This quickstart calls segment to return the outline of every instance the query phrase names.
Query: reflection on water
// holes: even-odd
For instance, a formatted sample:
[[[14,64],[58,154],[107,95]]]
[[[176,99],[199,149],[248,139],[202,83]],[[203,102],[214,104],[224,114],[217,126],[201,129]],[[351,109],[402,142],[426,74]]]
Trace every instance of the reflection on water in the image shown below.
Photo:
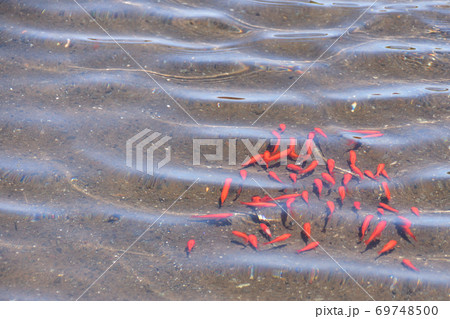
[[[437,1],[327,1],[236,1],[212,4],[206,1],[161,2],[133,1],[82,1],[83,10],[74,1],[10,1],[0,2],[0,122],[0,270],[2,299],[87,299],[208,300],[271,299],[284,300],[359,299],[394,300],[448,299],[449,173],[449,88],[448,1]],[[319,199],[311,184],[327,169],[320,165],[311,176],[300,176],[294,185],[284,164],[270,167],[285,185],[268,178],[268,172],[259,165],[248,167],[248,179],[241,181],[239,166],[250,154],[245,138],[254,146],[259,139],[270,140],[279,123],[287,124],[283,138],[296,137],[298,152],[314,126],[323,129],[329,137],[314,139],[323,157],[336,160],[336,187],[325,187]],[[377,207],[384,193],[378,181],[352,179],[342,208],[337,190],[344,173],[349,172],[348,151],[355,148],[360,169],[375,171],[378,164],[384,162],[390,177],[391,204],[411,220],[417,243],[397,229],[395,214],[377,215]],[[171,161],[151,176],[126,165],[126,141],[146,128],[171,138],[165,147],[154,152],[156,160],[162,160],[170,146]],[[308,190],[309,206],[299,199],[293,204],[294,220],[281,221],[285,204],[255,212],[239,203],[255,196],[276,195]],[[255,251],[232,236],[232,230],[255,234],[261,243],[266,241],[259,231],[256,214],[263,215],[275,236],[290,232],[293,236],[284,244]],[[389,222],[378,246],[366,250],[358,235],[362,220],[370,213]],[[223,139],[223,160],[209,160],[202,155],[199,165],[193,165],[193,139]],[[313,236],[323,247],[297,257],[295,251],[305,246],[300,226],[310,221]],[[195,222],[190,215],[233,213],[233,218],[224,222]],[[227,201],[220,210],[217,205],[225,178],[234,178]],[[399,241],[394,251],[377,259],[377,252],[390,238]],[[365,138],[345,130],[379,130],[385,135],[378,138]],[[337,210],[327,223],[326,200],[335,201]],[[187,241],[194,237],[197,243],[189,259],[183,251]],[[419,273],[408,270],[400,264],[407,257],[420,269]],[[91,289],[86,290],[119,256],[119,260]],[[362,202],[361,212],[352,209],[353,200]],[[420,208],[420,218],[410,213],[410,206]],[[214,148],[204,147],[205,154],[214,154]],[[236,151],[236,164],[228,161]],[[243,190],[235,200],[240,185]]]

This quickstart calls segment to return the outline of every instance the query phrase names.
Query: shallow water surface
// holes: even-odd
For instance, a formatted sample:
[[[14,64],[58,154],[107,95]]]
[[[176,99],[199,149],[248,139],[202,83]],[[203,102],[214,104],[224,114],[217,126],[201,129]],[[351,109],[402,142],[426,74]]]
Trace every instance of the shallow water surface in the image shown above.
[[[450,183],[449,144],[450,93],[449,60],[450,3],[446,1],[330,1],[279,1],[273,0],[224,1],[16,1],[0,1],[0,299],[33,300],[449,300]],[[327,170],[324,164],[292,184],[285,162],[270,166],[285,185],[268,178],[268,170],[258,165],[248,166],[245,182],[239,175],[240,164],[251,155],[244,141],[254,146],[261,138],[261,153],[280,123],[287,124],[283,139],[296,138],[298,153],[311,130],[319,126],[328,136],[315,135],[319,159],[334,159],[336,186],[325,186],[320,197],[314,191],[312,182]],[[344,173],[351,172],[347,161],[351,148],[356,151],[358,168],[375,172],[378,164],[383,162],[392,181],[351,178],[343,205],[339,205],[338,189]],[[286,214],[285,200],[275,207],[255,210],[239,204],[255,195],[272,197],[308,190],[309,206],[299,198],[292,205],[292,217]],[[395,213],[376,214],[378,202],[385,200],[380,182],[387,181],[393,198],[388,202],[412,222],[411,230],[417,241],[400,230]],[[378,242],[367,247],[359,240],[361,223],[369,213],[375,216],[364,239],[368,238],[380,219],[389,222]],[[193,163],[194,140],[214,139],[224,146],[220,160],[208,160],[204,155],[216,153],[213,145],[201,147],[200,165]],[[270,246],[260,230],[258,216],[270,225],[274,237],[291,232],[290,239]],[[163,144],[154,151],[155,164],[170,155],[170,162],[148,174],[146,150],[158,140]],[[309,221],[313,240],[321,242],[317,250],[296,254],[306,244],[300,228]],[[259,250],[255,250],[230,233],[235,230],[258,236]],[[197,221],[192,215],[233,213],[226,221]],[[218,202],[226,178],[233,178],[227,200],[219,209]],[[345,130],[379,130],[384,136],[360,139],[362,135]],[[394,250],[378,258],[377,253],[391,238],[399,242]],[[327,220],[326,201],[337,203],[333,217]],[[188,258],[184,248],[188,240],[194,238],[197,243]],[[400,264],[406,257],[421,271],[415,272]],[[354,200],[363,203],[360,212],[352,208]],[[410,212],[411,205],[420,208],[419,218]],[[127,164],[127,143],[133,155]],[[243,190],[235,201],[240,185]]]

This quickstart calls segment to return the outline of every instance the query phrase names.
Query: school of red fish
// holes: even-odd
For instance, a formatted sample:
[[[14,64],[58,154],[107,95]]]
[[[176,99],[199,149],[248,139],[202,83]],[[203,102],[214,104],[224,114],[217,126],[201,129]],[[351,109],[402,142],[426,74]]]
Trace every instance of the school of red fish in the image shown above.
[[[312,160],[314,143],[314,139],[329,139],[324,131],[317,127],[309,133],[305,143],[306,154],[302,155],[297,154],[295,149],[296,139],[290,138],[289,148],[279,152],[281,136],[286,130],[286,124],[280,124],[278,129],[271,132],[276,139],[276,143],[269,143],[264,153],[254,156],[244,163],[238,178],[230,177],[225,179],[219,202],[219,208],[224,205],[233,184],[238,187],[235,200],[239,197],[248,174],[246,168],[256,165],[261,166],[267,173],[269,178],[277,182],[284,193],[289,189],[296,191],[297,180],[313,174],[320,164],[317,159]],[[397,215],[393,223],[403,238],[411,237],[414,241],[418,241],[411,230],[412,223],[407,217],[400,215],[399,211],[388,204],[391,200],[391,195],[388,184],[391,180],[388,174],[384,163],[380,163],[374,172],[367,170],[362,171],[357,165],[357,155],[355,151],[356,147],[348,151],[349,156],[348,165],[352,173],[347,172],[342,176],[341,185],[336,188],[339,199],[338,203],[342,207],[344,201],[349,193],[349,183],[353,180],[359,181],[367,177],[380,184],[383,195],[376,209],[377,217],[373,214],[366,215],[359,229],[359,241],[369,248],[376,246],[381,241],[387,242],[378,252],[378,257],[392,253],[397,245],[397,241],[381,236],[388,223],[384,218],[387,211]],[[309,206],[309,193],[306,189],[300,192],[273,197],[266,194],[262,197],[256,195],[252,197],[250,201],[240,203],[250,208],[259,221],[255,225],[266,240],[262,245],[270,245],[289,240],[292,234],[286,233],[273,238],[269,222],[258,212],[265,208],[270,208],[278,207],[295,221],[295,212],[291,205],[299,198]],[[322,197],[322,191],[326,185],[331,191],[336,185],[335,161],[331,158],[326,161],[327,172],[321,172],[321,178],[314,178],[312,189],[320,201]],[[318,241],[307,242],[313,239],[311,225],[308,221],[301,225],[296,222],[301,230],[300,234],[306,246],[296,251],[300,254],[321,247]],[[271,171],[271,163],[275,163],[284,158],[298,162],[302,162],[304,167],[293,164],[286,165],[291,185],[286,184],[275,172]],[[244,245],[249,245],[256,251],[260,250],[257,237],[253,234],[248,234],[234,230],[230,235],[242,239]],[[345,132],[357,135],[357,140],[382,137],[383,133],[373,130],[345,130]],[[211,221],[227,220],[233,217],[233,213],[212,214],[191,216],[192,219]],[[331,219],[336,208],[333,201],[327,200],[325,209],[327,214],[326,223]],[[407,259],[403,259],[401,265],[413,271],[420,271]],[[187,244],[186,250],[188,257],[195,245],[195,239],[190,239]],[[361,210],[362,203],[354,200],[352,209],[356,212]],[[411,213],[420,216],[419,208],[411,207]],[[371,226],[375,226],[369,237],[364,241]],[[356,144],[355,140],[349,140],[348,146]],[[385,181],[380,181],[381,177]]]

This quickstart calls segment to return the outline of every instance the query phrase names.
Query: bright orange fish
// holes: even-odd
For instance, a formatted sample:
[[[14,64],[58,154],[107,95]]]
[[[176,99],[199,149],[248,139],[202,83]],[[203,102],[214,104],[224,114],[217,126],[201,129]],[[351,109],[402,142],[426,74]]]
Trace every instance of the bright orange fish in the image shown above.
[[[241,170],[240,171],[240,175],[243,181],[245,181],[245,180],[247,176],[247,171],[243,169]]]
[[[233,216],[235,214],[231,213],[221,213],[217,214],[199,215],[194,215],[190,217],[192,218],[196,218],[208,220],[208,219],[212,220],[216,220],[225,219]]]
[[[279,129],[282,134],[285,130],[286,128],[286,125],[282,123],[280,124],[279,125]]]
[[[271,171],[269,173],[269,177],[270,177],[275,180],[282,184],[283,184],[283,183],[279,177],[277,176],[275,172]]]
[[[368,215],[364,220],[362,225],[361,228],[361,236],[360,241],[362,241],[369,226],[372,219],[373,219],[374,215]]]
[[[380,137],[384,135],[383,133],[376,133],[378,134],[373,134],[367,135],[360,137],[361,139],[365,138],[369,138]]]
[[[321,135],[326,138],[328,138],[327,136],[323,131],[323,130],[317,127],[313,129],[315,130],[315,131]]]
[[[312,149],[311,145],[313,141],[313,140],[308,138],[305,142],[304,147],[306,147],[307,151],[307,154],[310,155],[312,154]]]
[[[248,236],[248,240],[253,247],[257,250],[258,250],[258,242],[256,236],[252,234],[251,234],[249,235]]]
[[[388,175],[386,171],[386,170],[383,169],[381,173],[386,179],[391,180],[391,179]]]
[[[354,165],[350,165],[351,170],[357,174],[358,174],[361,179],[364,179],[364,176],[360,169]]]
[[[384,209],[381,208],[377,208],[377,212],[382,215],[384,215]]]
[[[335,181],[333,177],[329,174],[324,172],[321,175],[323,180],[330,184],[335,185]]]
[[[343,131],[355,133],[368,134],[379,134],[380,132],[381,131],[369,130],[343,130]]]
[[[293,173],[290,173],[289,178],[290,176],[290,178],[293,182],[294,183],[298,182],[297,181],[297,174]]]
[[[335,209],[335,206],[333,202],[331,201],[327,201],[327,206],[329,210],[328,220],[329,219],[332,217],[332,216]]]
[[[247,234],[246,234],[242,232],[236,231],[232,231],[232,234],[243,239],[244,239],[246,245],[248,242],[248,238]]]
[[[404,217],[399,215],[398,217],[397,215],[397,220],[400,222],[397,224],[401,224],[398,226],[403,226],[409,228],[412,224],[412,222],[408,219]]]
[[[338,189],[339,194],[341,199],[341,203],[343,204],[345,197],[346,193],[345,195],[345,188],[344,186],[340,186]]]
[[[399,213],[399,211],[398,210],[393,208],[388,205],[381,202],[378,205],[383,208],[390,211],[397,213]]]
[[[333,175],[333,171],[335,167],[335,161],[332,159],[328,159],[327,162],[327,168],[330,175]]]
[[[403,259],[402,262],[403,265],[408,268],[417,272],[419,272],[419,269],[414,266],[411,261],[407,259]]]
[[[321,180],[319,179],[314,179],[314,183],[316,187],[317,191],[319,195],[320,198],[321,194],[323,188],[323,184]]]
[[[300,174],[303,170],[302,168],[296,165],[292,164],[288,164],[286,168],[289,170],[293,170],[299,172]]]
[[[288,234],[284,234],[276,238],[271,241],[264,243],[262,244],[265,245],[272,244],[278,242],[283,241],[289,238],[290,236],[291,238],[291,234],[287,233]]]
[[[306,251],[314,249],[318,246],[319,246],[320,243],[316,241],[314,242],[312,242],[303,248],[304,249],[297,250],[297,253],[301,253]]]
[[[355,201],[354,204],[354,208],[357,210],[361,210],[361,203],[359,201]]]
[[[386,226],[387,222],[384,220],[383,220],[378,223],[373,232],[369,238],[369,239],[364,242],[365,244],[366,245],[367,245],[375,239],[375,238],[380,237],[382,232]]]
[[[414,235],[410,229],[410,228],[405,226],[401,226],[401,227],[405,233],[409,235],[411,237],[416,241],[417,241],[416,237]]]
[[[420,216],[420,213],[417,207],[411,207],[411,209],[412,213],[413,213],[418,216]]]
[[[388,184],[386,182],[382,182],[382,186],[384,190],[385,194],[386,197],[388,201],[392,198],[391,197],[390,191],[388,187]]]
[[[188,241],[187,244],[186,249],[188,253],[192,253],[191,252],[195,244],[195,240],[193,239],[192,239]]]
[[[377,181],[377,179],[374,175],[370,170],[365,170],[364,173],[365,175],[374,180]]]
[[[310,237],[311,231],[311,227],[310,223],[306,223],[303,225],[303,229],[302,231],[307,238],[309,239]]]
[[[301,174],[305,174],[312,171],[318,166],[319,162],[317,160],[313,160],[311,164],[306,168],[299,173]]]
[[[252,202],[260,202],[261,201],[261,197],[259,196],[252,196],[251,198]]]
[[[342,183],[344,186],[348,186],[347,185],[350,181],[352,179],[353,175],[349,173],[345,173],[343,178]]]
[[[377,167],[376,173],[375,175],[377,178],[384,169],[385,167],[385,164],[384,163],[380,163]]]
[[[301,194],[302,199],[309,205],[309,196],[308,191],[304,190]]]
[[[308,140],[313,140],[315,136],[315,132],[312,131],[308,133]]]
[[[274,203],[262,202],[240,202],[241,204],[246,205],[252,207],[260,207],[264,208],[271,207],[275,207],[278,205]]]
[[[260,226],[264,233],[268,235],[271,239],[272,235],[270,229],[266,224],[262,223],[260,223]]]
[[[226,178],[224,186],[221,193],[220,204],[219,206],[221,207],[225,201],[229,192],[230,187],[232,180],[232,178]]]
[[[378,255],[380,255],[387,252],[392,250],[397,245],[397,241],[393,240],[390,240],[378,253]]]
[[[350,165],[355,165],[356,161],[356,155],[355,151],[351,150],[349,152],[349,159]]]

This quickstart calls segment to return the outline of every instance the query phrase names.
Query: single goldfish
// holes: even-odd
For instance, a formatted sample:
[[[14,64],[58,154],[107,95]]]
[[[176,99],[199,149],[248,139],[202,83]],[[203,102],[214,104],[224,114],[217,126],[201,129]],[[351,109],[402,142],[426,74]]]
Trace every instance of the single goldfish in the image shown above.
[[[304,174],[308,173],[312,171],[318,166],[319,162],[317,160],[313,160],[310,165],[300,172],[300,174]]]
[[[335,206],[333,202],[331,201],[327,201],[327,205],[329,212],[328,219],[332,219],[331,218],[335,209]]]
[[[314,249],[319,246],[320,243],[316,241],[314,242],[312,242],[304,247],[303,249],[297,250],[297,253],[301,253],[306,251]]]
[[[259,202],[240,202],[241,204],[246,205],[252,207],[260,207],[262,208],[275,207],[278,205],[274,203],[263,202],[261,201]]]
[[[323,184],[321,180],[319,179],[314,179],[314,184],[316,187],[317,191],[319,195],[320,198],[321,194],[323,188]]]
[[[354,150],[350,150],[349,153],[349,159],[350,165],[355,165],[356,161],[356,154]]]
[[[420,213],[417,207],[411,207],[411,212],[418,216],[420,216]]]
[[[271,241],[264,243],[262,244],[265,245],[272,244],[278,242],[283,241],[289,238],[290,236],[291,238],[291,234],[287,233],[288,234],[284,234],[276,238]]]
[[[266,224],[262,223],[260,223],[260,226],[264,233],[268,235],[269,237],[273,237],[272,236],[270,229]]]
[[[321,135],[326,138],[328,138],[327,136],[323,131],[323,130],[317,127],[313,129],[315,130],[315,131]]]
[[[271,132],[277,139],[276,145],[274,147],[272,151],[272,153],[274,153],[278,150],[280,143],[281,138],[280,134],[276,131],[275,130]]]
[[[335,167],[335,161],[332,159],[328,159],[327,162],[327,169],[330,175],[333,175],[334,174],[333,171]]]
[[[297,181],[297,174],[293,173],[290,173],[289,178],[290,176],[290,178],[293,182],[294,183],[298,182]]]
[[[311,231],[311,227],[310,222],[309,224],[308,222],[303,225],[303,229],[302,231],[307,238],[309,239],[310,237]]]
[[[282,134],[285,130],[286,128],[286,125],[282,123],[280,124],[279,125],[279,129]]]
[[[367,245],[375,239],[375,238],[380,237],[382,232],[386,226],[387,222],[384,220],[383,220],[378,223],[373,232],[369,238],[369,239],[364,242],[365,244],[366,245]]]
[[[388,205],[381,202],[378,205],[383,208],[390,211],[397,213],[398,213],[400,212],[396,209],[395,209]]]
[[[350,181],[352,179],[353,175],[349,173],[345,173],[343,178],[342,183],[344,186],[348,186],[347,185]]]
[[[394,248],[397,244],[397,241],[393,240],[390,240],[378,253],[378,255],[380,255],[384,253],[388,252],[394,249]]]
[[[343,204],[345,197],[346,193],[345,192],[345,188],[344,186],[340,186],[338,189],[338,193],[339,193],[341,199],[341,203]]]
[[[282,184],[283,184],[283,183],[280,178],[279,178],[275,172],[271,171],[268,174],[270,175],[268,176],[275,180]]]
[[[240,171],[240,175],[243,181],[245,181],[245,180],[247,176],[247,171],[243,169],[241,170]]]
[[[359,201],[355,201],[353,204],[354,208],[357,210],[361,210],[361,203]]]
[[[370,215],[366,216],[361,227],[361,236],[360,241],[362,241],[369,226],[372,219],[373,219],[374,215]]]
[[[195,240],[193,239],[189,240],[187,243],[186,250],[188,254],[191,253],[192,250],[195,245]]]
[[[242,232],[236,231],[232,231],[232,234],[243,239],[244,239],[246,245],[248,242],[248,235]]]
[[[308,191],[304,190],[301,194],[302,199],[309,205],[309,196]]]
[[[419,272],[419,269],[414,266],[411,261],[407,259],[403,259],[402,262],[403,265],[408,268],[417,272]]]
[[[248,236],[248,240],[253,247],[257,250],[258,250],[258,244],[257,237],[255,235],[251,234],[249,235]]]
[[[357,174],[358,174],[361,179],[364,179],[364,176],[360,169],[354,165],[350,165],[351,170]]]
[[[383,169],[381,173],[386,179],[391,180],[391,179],[388,175],[386,171],[386,170]]]
[[[384,163],[380,163],[377,167],[377,168],[376,172],[375,177],[378,177],[383,170],[384,170],[385,166],[385,164]]]
[[[335,185],[335,181],[333,177],[329,174],[324,172],[321,175],[323,180],[328,183],[334,185]]]
[[[377,179],[374,175],[370,170],[365,170],[364,173],[365,175],[374,180],[377,181]]]
[[[225,201],[228,195],[230,187],[232,180],[232,178],[226,178],[224,186],[221,193],[220,203],[219,207],[221,207]]]

